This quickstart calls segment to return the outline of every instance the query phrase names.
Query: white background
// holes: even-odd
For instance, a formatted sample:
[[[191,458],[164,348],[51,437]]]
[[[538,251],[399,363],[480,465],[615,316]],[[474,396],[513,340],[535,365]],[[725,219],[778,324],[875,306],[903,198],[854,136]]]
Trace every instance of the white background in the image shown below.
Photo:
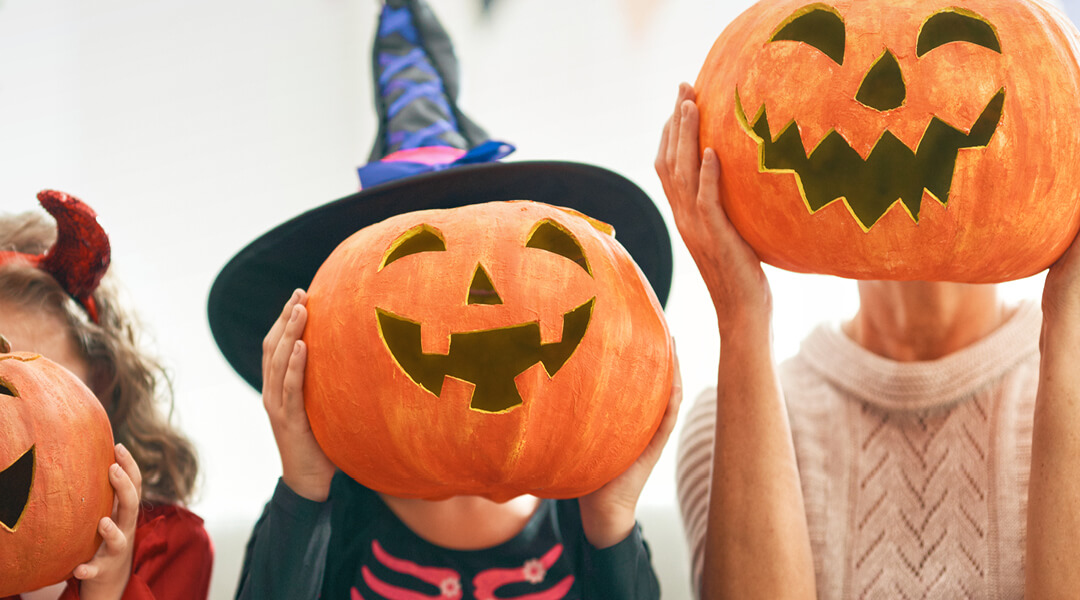
[[[192,508],[205,518],[218,550],[212,598],[231,598],[246,535],[281,472],[276,449],[258,396],[231,371],[212,342],[205,316],[205,300],[215,274],[234,252],[269,228],[302,211],[356,190],[355,167],[365,161],[376,129],[370,80],[370,43],[380,5],[374,0],[0,0],[0,212],[18,212],[36,207],[35,192],[48,186],[80,196],[97,210],[113,241],[115,268],[146,323],[148,345],[163,357],[176,381],[175,419],[198,446],[202,464],[199,495]],[[493,136],[519,146],[512,159],[569,159],[607,166],[638,182],[660,205],[674,237],[676,265],[667,313],[680,353],[688,405],[695,395],[714,381],[719,344],[711,304],[694,266],[677,236],[652,165],[661,126],[673,107],[677,83],[693,80],[713,40],[749,0],[500,0],[489,18],[480,17],[478,0],[430,0],[456,44],[463,71],[462,107]],[[851,316],[857,303],[853,283],[826,277],[798,275],[767,269],[774,294],[777,357],[789,357],[816,322]],[[667,598],[688,598],[686,556],[674,503],[674,438],[642,497],[642,515]],[[1008,299],[1038,298],[1041,277],[1005,285]]]

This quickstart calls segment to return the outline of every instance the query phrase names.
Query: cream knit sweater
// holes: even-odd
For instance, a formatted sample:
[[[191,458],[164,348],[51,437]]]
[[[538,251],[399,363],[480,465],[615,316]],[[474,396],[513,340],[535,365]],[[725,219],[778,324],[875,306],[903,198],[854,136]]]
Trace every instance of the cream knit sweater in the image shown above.
[[[901,363],[875,356],[846,337],[837,326],[819,326],[803,343],[798,354],[780,366],[780,376],[788,409],[808,520],[819,599],[1010,599],[1023,597],[1023,558],[1033,413],[1039,366],[1040,309],[1036,303],[1023,303],[1003,326],[976,344],[936,361]],[[715,422],[715,390],[709,389],[696,400],[684,422],[678,448],[678,494],[693,562],[693,587],[700,590]]]

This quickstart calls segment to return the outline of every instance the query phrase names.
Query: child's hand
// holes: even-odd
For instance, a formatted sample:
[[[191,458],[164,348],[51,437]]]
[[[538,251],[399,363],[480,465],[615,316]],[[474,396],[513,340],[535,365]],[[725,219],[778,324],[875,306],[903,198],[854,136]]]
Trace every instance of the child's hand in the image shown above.
[[[106,517],[101,519],[98,530],[104,540],[92,560],[75,568],[74,575],[80,582],[79,595],[82,600],[120,600],[131,575],[136,525],[141,495],[141,473],[132,456],[122,444],[116,444],[115,449],[116,463],[110,467],[109,477],[116,494],[112,518]]]
[[[682,384],[677,355],[672,351],[674,373],[671,392],[666,410],[658,429],[638,459],[624,472],[598,490],[579,499],[583,528],[590,543],[598,549],[610,547],[625,539],[632,531],[636,518],[636,505],[646,481],[659,458],[676,422],[682,398]]]
[[[303,381],[306,362],[306,346],[301,339],[306,323],[306,293],[302,290],[296,290],[263,342],[263,403],[269,417],[282,462],[283,470],[282,479],[294,493],[310,500],[321,502],[327,499],[335,467],[326,456],[313,435],[305,409],[303,394]]]

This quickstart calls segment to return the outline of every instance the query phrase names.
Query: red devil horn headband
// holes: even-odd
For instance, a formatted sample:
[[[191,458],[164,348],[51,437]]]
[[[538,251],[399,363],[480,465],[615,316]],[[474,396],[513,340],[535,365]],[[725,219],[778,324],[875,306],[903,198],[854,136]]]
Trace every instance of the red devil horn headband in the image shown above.
[[[98,312],[92,295],[110,265],[111,249],[107,235],[97,221],[95,212],[79,199],[62,192],[47,190],[38,193],[38,201],[57,221],[57,239],[53,246],[40,256],[16,252],[0,252],[0,265],[19,260],[46,271],[56,279],[69,295],[76,299],[86,310],[92,321],[99,323]]]

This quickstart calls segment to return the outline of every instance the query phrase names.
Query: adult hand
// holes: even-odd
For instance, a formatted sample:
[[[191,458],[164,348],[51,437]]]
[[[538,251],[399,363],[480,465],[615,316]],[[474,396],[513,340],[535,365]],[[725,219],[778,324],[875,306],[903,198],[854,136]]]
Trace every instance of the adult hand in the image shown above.
[[[75,567],[74,576],[80,580],[79,595],[82,600],[118,600],[122,597],[131,573],[137,519],[141,494],[141,473],[132,456],[122,444],[117,444],[114,449],[116,461],[109,469],[109,480],[115,492],[114,506],[111,517],[102,518],[97,529],[103,540],[91,561]]]
[[[304,405],[303,384],[307,353],[306,345],[301,339],[306,323],[306,291],[296,290],[263,341],[263,405],[269,417],[281,458],[283,471],[282,479],[294,493],[310,500],[321,502],[327,499],[335,467],[318,444],[312,432]]]
[[[682,398],[682,384],[678,361],[673,348],[672,353],[674,371],[671,391],[666,409],[658,429],[638,459],[624,472],[594,492],[579,498],[583,528],[587,538],[594,547],[601,549],[612,546],[626,538],[633,529],[636,519],[636,505],[645,484],[659,458],[676,422]]]
[[[770,288],[756,253],[742,238],[726,216],[721,199],[719,159],[713,149],[707,147],[699,160],[699,116],[693,88],[687,82],[679,86],[678,99],[674,113],[665,124],[654,166],[660,178],[673,213],[678,230],[693,258],[713,300],[722,334],[739,325],[752,324],[768,327],[772,305]]]

